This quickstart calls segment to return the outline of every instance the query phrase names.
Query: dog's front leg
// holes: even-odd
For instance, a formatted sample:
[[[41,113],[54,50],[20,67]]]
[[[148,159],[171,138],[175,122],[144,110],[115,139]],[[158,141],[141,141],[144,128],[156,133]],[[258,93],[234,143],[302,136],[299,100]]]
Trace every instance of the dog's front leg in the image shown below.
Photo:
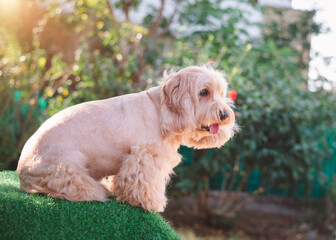
[[[140,206],[150,211],[153,210],[157,212],[162,212],[166,206],[167,200],[165,193],[166,186],[169,179],[169,175],[172,171],[170,160],[167,154],[163,154],[162,147],[159,147],[158,144],[152,143],[147,143],[132,147],[131,152],[123,161],[122,166],[120,170],[113,180],[113,194],[117,196],[117,200],[123,202],[127,202],[133,206]]]

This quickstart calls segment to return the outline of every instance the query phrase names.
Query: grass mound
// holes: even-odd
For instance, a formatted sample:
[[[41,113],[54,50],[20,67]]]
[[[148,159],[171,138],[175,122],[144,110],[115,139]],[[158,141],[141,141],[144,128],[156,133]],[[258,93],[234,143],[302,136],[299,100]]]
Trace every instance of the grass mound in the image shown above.
[[[45,196],[34,194],[29,194],[22,192],[19,188],[19,180],[15,171],[5,171],[0,173],[0,239],[90,239],[180,239],[176,233],[169,225],[159,214],[130,206],[126,204],[122,204],[113,199],[105,203],[97,202],[71,202],[64,200],[58,200]]]

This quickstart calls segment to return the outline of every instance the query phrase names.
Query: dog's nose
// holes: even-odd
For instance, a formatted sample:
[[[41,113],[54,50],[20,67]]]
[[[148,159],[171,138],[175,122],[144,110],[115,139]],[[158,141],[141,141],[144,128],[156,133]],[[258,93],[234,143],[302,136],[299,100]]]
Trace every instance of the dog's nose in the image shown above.
[[[219,114],[220,118],[221,122],[222,121],[228,118],[229,116],[228,112],[224,111],[226,110],[222,111],[220,110]]]

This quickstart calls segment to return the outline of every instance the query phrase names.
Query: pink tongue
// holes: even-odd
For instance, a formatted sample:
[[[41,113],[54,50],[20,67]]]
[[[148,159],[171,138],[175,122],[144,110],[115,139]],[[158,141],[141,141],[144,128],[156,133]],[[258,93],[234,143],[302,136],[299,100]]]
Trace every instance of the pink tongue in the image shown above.
[[[219,125],[217,124],[213,124],[209,126],[209,132],[212,134],[217,134],[219,130]]]

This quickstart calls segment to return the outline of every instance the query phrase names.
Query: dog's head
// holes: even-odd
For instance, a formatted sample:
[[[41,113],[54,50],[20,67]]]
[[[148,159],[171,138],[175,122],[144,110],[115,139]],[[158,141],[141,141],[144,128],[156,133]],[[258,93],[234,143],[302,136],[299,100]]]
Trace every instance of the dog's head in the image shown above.
[[[226,97],[227,93],[227,83],[221,73],[209,67],[188,67],[177,72],[165,74],[161,88],[161,120],[162,132],[165,137],[178,136],[182,141],[184,145],[197,148],[207,148],[220,147],[232,137],[237,129],[235,122],[235,116],[231,107],[233,102]]]

